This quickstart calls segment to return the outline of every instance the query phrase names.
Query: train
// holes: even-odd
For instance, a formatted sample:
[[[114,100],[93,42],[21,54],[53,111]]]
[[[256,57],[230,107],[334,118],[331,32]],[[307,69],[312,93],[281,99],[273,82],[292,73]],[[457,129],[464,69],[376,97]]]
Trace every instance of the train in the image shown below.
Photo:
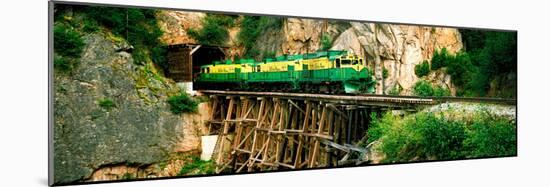
[[[374,93],[375,80],[364,59],[345,50],[331,50],[311,53],[292,55],[283,55],[272,58],[264,58],[263,61],[257,61],[250,59],[215,61],[211,64],[200,66],[200,72],[194,81],[195,88],[201,90],[207,89],[228,90],[257,91],[271,91],[305,93],[328,93],[332,94],[347,93]]]

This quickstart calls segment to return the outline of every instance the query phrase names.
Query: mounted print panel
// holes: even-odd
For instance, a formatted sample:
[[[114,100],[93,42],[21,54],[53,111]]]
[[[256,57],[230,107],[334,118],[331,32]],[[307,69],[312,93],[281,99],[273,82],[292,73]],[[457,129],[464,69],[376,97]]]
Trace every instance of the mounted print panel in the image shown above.
[[[327,19],[186,10],[159,9],[53,2],[50,63],[53,68],[52,87],[53,121],[51,125],[51,184],[63,185],[136,180],[345,167],[517,156],[516,112],[517,82],[517,31],[510,31]]]

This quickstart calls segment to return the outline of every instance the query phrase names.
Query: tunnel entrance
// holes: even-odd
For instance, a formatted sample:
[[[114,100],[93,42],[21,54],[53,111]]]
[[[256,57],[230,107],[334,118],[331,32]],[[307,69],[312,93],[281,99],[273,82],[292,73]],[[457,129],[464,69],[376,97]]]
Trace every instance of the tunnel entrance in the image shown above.
[[[214,46],[194,44],[178,44],[168,46],[168,52],[167,56],[168,66],[166,73],[166,76],[173,79],[183,89],[188,93],[192,93],[195,89],[192,83],[198,75],[200,71],[200,66],[210,64],[214,61],[219,60],[224,60],[226,57],[226,53],[227,47],[219,46]]]
[[[225,51],[226,49],[223,48],[218,46],[200,46],[192,55],[192,68],[193,82],[200,72],[200,66],[211,64],[215,61],[222,61],[226,58]]]

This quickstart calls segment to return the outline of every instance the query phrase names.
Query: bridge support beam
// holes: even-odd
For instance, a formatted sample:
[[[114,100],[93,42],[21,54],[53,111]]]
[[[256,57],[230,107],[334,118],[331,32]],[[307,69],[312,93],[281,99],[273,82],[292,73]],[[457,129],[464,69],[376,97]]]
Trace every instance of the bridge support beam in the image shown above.
[[[220,173],[225,171],[238,172],[245,172],[327,167],[362,163],[366,150],[352,145],[362,140],[368,127],[370,111],[367,107],[308,99],[295,99],[271,97],[247,97],[211,95],[210,100],[213,112],[208,125],[210,134],[218,134],[218,139],[213,157],[217,165],[216,172]]]

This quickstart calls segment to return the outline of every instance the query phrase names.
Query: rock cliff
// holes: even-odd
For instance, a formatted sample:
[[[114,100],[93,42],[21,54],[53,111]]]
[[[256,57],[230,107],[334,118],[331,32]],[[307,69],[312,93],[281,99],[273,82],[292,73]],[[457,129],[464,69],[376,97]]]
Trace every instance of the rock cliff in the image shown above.
[[[127,173],[134,175],[133,170],[127,170],[123,173],[103,172],[105,168],[111,168],[128,167],[141,169],[141,176],[147,177],[172,176],[162,170],[158,165],[169,160],[169,156],[177,152],[196,151],[200,149],[199,137],[204,130],[202,124],[209,111],[207,105],[201,106],[202,111],[198,114],[173,115],[170,111],[166,99],[171,94],[180,92],[174,83],[158,75],[150,63],[143,66],[134,64],[130,51],[132,47],[123,40],[110,35],[100,33],[98,34],[88,34],[83,37],[86,44],[78,65],[70,74],[55,72],[54,79],[55,88],[54,99],[54,174],[56,183],[62,183],[87,180],[120,179]]]

